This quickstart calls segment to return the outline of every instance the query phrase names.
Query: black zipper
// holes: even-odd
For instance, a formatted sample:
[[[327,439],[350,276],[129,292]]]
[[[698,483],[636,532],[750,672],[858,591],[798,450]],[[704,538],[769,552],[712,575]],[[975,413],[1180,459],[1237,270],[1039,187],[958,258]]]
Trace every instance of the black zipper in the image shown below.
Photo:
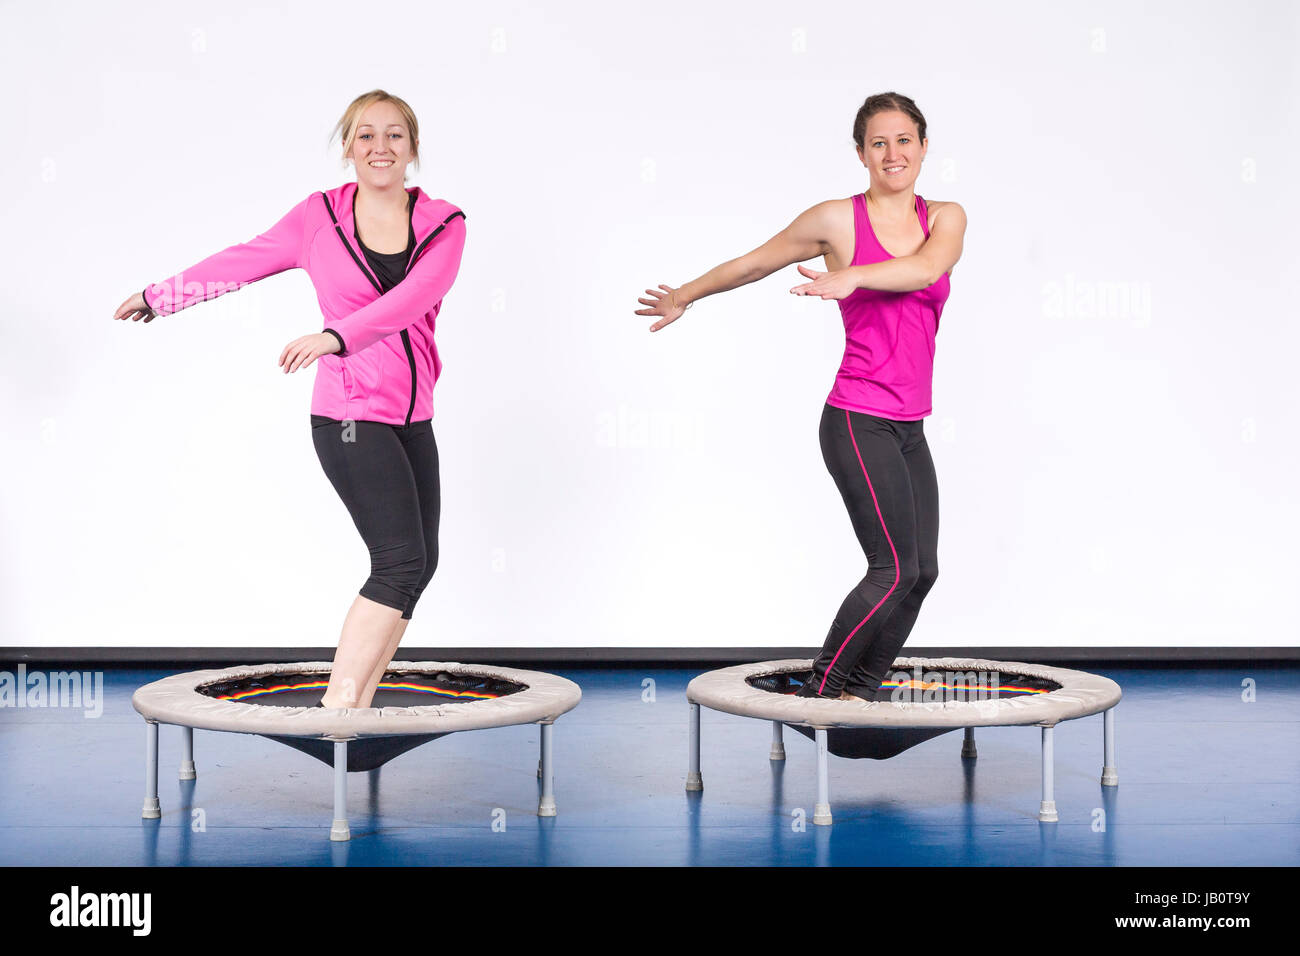
[[[401,333],[407,354],[411,373],[411,395],[405,422],[406,426],[410,425],[416,400],[416,366],[408,330],[403,329]],[[449,222],[457,216],[465,217],[462,211],[458,211],[450,215],[437,227],[430,234],[415,250],[404,273],[404,277],[408,275],[415,262],[423,251],[436,236],[444,229]]]
[[[352,247],[341,227],[333,211],[327,196],[322,190],[321,194],[337,234],[354,261],[370,281],[381,297],[384,293],[382,285]],[[417,370],[408,330],[404,329],[400,333],[407,356],[411,379],[410,400],[403,427],[409,427],[415,404],[417,392]],[[464,218],[464,213],[458,210],[450,215],[422,241],[412,254],[403,273],[405,279],[423,251],[436,236],[457,216]]]

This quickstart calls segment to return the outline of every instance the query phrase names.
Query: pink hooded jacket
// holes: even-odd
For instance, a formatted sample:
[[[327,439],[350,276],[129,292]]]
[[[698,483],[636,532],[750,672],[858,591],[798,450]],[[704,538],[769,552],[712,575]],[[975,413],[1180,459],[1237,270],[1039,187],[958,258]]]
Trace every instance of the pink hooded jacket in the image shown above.
[[[442,366],[434,341],[435,324],[443,299],[456,278],[466,238],[465,214],[451,203],[429,197],[418,186],[406,191],[418,195],[411,214],[416,244],[402,281],[385,293],[356,241],[352,207],[358,184],[350,182],[331,190],[311,193],[267,231],[248,242],[229,247],[166,280],[144,287],[145,304],[158,315],[168,315],[294,267],[306,270],[316,290],[326,327],[341,343],[342,351],[318,358],[310,413],[342,420],[367,420],[402,425],[433,418],[432,391]]]

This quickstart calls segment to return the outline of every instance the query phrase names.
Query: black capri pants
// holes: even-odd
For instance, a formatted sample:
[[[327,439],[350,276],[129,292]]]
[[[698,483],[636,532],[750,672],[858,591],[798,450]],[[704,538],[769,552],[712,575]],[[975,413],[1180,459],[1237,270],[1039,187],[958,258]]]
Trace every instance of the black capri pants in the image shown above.
[[[841,691],[872,700],[915,624],[922,602],[937,579],[938,493],[935,470],[921,420],[900,421],[824,405],[819,434],[823,458],[847,508],[852,526],[869,564],[866,574],[842,602],[814,665],[812,678],[799,692],[801,696],[839,697]]]
[[[410,620],[414,606],[437,570],[440,505],[439,458],[430,419],[403,426],[371,421],[344,421],[313,414],[311,418],[313,444],[323,469],[347,509],[371,554],[371,574],[358,593],[374,602],[402,610],[401,618]]]

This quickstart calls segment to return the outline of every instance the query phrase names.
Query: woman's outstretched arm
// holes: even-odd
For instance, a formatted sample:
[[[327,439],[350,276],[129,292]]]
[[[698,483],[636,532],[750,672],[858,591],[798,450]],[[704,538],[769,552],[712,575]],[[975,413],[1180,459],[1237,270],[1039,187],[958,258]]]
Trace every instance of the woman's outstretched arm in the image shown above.
[[[301,201],[265,232],[249,241],[231,246],[206,258],[176,275],[145,287],[141,293],[145,305],[153,314],[165,316],[240,288],[247,284],[299,266],[307,204],[313,199],[314,193]]]
[[[829,247],[834,199],[816,205],[803,212],[787,227],[760,246],[742,256],[720,264],[701,276],[677,288],[661,285],[662,292],[651,289],[645,290],[652,299],[638,298],[638,302],[649,307],[635,311],[637,315],[661,317],[649,329],[654,332],[673,322],[694,302],[706,296],[734,289],[761,279],[795,262],[800,262],[825,254]]]

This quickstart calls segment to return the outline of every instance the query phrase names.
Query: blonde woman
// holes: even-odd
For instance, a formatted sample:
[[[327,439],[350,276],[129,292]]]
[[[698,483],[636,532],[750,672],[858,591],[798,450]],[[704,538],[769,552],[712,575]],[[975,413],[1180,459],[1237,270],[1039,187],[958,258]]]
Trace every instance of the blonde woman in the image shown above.
[[[408,625],[413,609],[437,568],[440,502],[439,461],[432,426],[432,390],[442,368],[433,335],[443,299],[456,279],[466,238],[465,216],[457,206],[405,185],[408,164],[418,163],[419,128],[412,109],[400,98],[376,89],[354,99],[337,124],[345,162],[355,166],[356,181],[309,194],[261,236],[214,254],[173,277],[149,285],[120,305],[113,318],[152,321],[295,267],[308,271],[323,314],[323,330],[294,339],[284,347],[278,362],[286,374],[317,364],[310,411],[312,435],[318,458],[371,554],[371,572],[344,619],[329,683],[321,707],[367,707]]]

